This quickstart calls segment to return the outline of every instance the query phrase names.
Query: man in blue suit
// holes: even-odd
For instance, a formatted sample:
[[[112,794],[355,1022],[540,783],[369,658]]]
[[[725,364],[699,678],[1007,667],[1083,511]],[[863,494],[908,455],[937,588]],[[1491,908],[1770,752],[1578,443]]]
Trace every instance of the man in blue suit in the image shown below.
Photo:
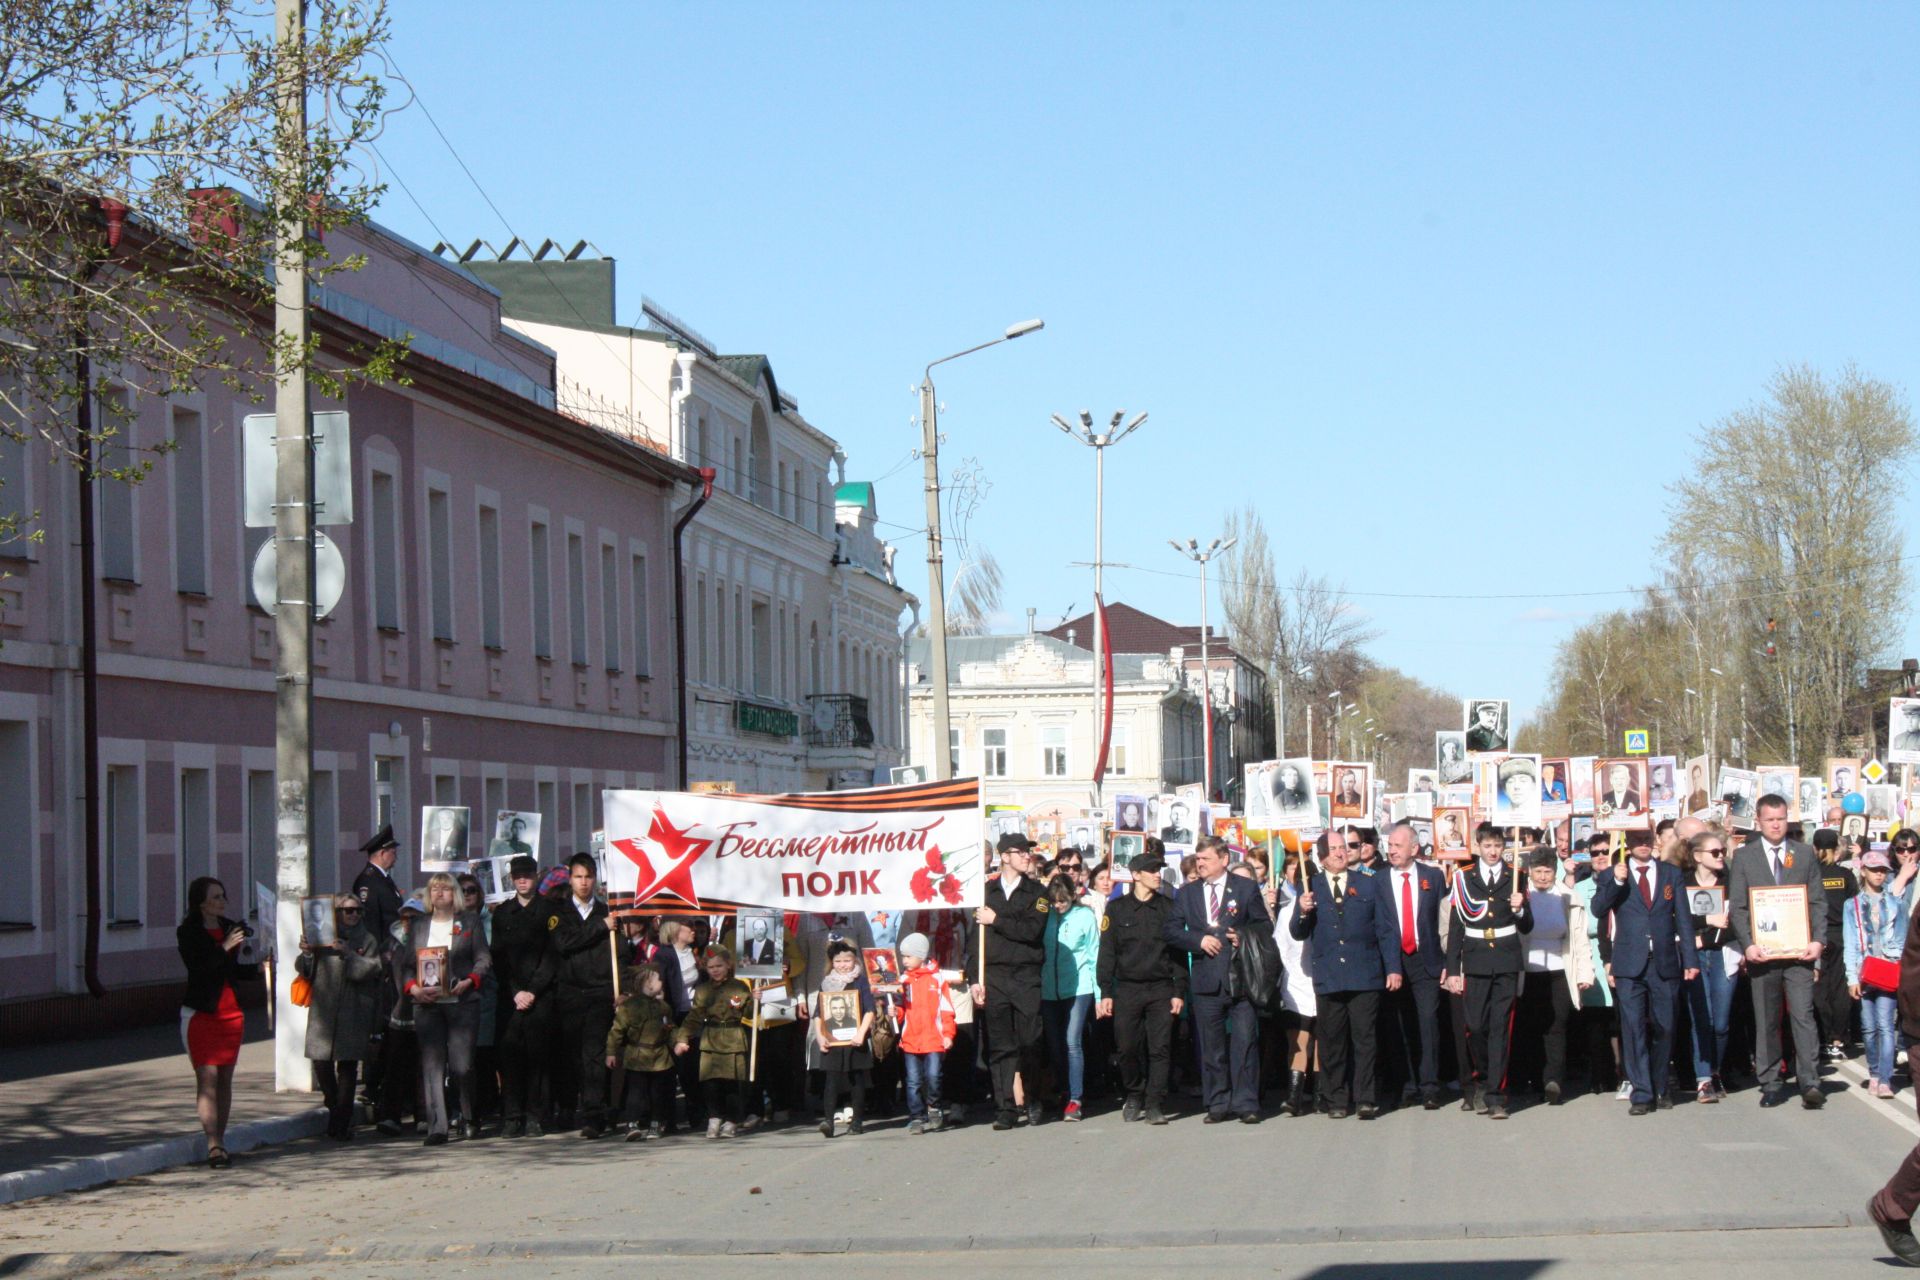
[[[1439,933],[1440,911],[1448,892],[1445,876],[1438,868],[1418,863],[1419,840],[1411,825],[1401,821],[1389,828],[1384,891],[1393,916],[1403,978],[1402,988],[1385,996],[1381,1078],[1390,1106],[1405,1084],[1415,1084],[1425,1110],[1436,1110],[1442,1105],[1438,1075],[1440,980],[1446,964]]]
[[[1626,834],[1628,857],[1614,866],[1611,876],[1596,884],[1592,905],[1596,918],[1612,912],[1614,917],[1611,963],[1620,1020],[1623,1059],[1632,1088],[1630,1115],[1643,1117],[1655,1108],[1668,1109],[1673,1105],[1667,1086],[1675,1011],[1681,982],[1698,976],[1698,961],[1682,875],[1677,867],[1653,860],[1653,834],[1643,831]]]
[[[1357,1098],[1360,1119],[1370,1120],[1376,1117],[1376,1035],[1381,990],[1398,991],[1402,982],[1396,918],[1382,892],[1384,877],[1362,875],[1350,865],[1344,832],[1328,832],[1316,840],[1316,855],[1322,868],[1306,884],[1290,927],[1293,938],[1309,944],[1318,1014],[1314,1030],[1319,1052],[1319,1097],[1321,1108],[1332,1120],[1348,1116],[1350,1100]],[[1352,1062],[1351,1089],[1348,1081],[1350,1051]]]
[[[1228,875],[1228,854],[1223,840],[1205,836],[1195,847],[1196,875],[1180,889],[1165,926],[1165,941],[1191,955],[1190,990],[1201,1056],[1206,1123],[1219,1123],[1236,1114],[1243,1123],[1259,1123],[1259,1066],[1257,1013],[1249,998],[1230,998],[1229,973],[1243,931],[1273,928],[1255,880]]]

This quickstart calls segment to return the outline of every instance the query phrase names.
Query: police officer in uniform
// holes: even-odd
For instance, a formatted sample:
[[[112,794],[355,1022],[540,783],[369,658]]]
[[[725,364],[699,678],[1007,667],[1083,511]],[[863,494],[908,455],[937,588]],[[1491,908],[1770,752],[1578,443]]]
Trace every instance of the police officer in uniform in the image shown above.
[[[554,959],[549,948],[549,936],[557,927],[556,904],[537,894],[538,865],[533,856],[513,856],[508,871],[516,895],[493,907],[491,949],[498,994],[496,1042],[502,1085],[502,1137],[540,1136],[549,1101],[549,1058],[554,1017]]]
[[[1029,875],[1033,865],[1032,845],[1024,834],[1010,832],[999,837],[1000,875],[988,881],[976,920],[986,928],[984,974],[978,953],[973,958],[972,996],[981,1013],[996,1106],[995,1130],[1015,1127],[1014,1076],[1021,1075],[1030,1123],[1040,1124],[1041,1108],[1038,1099],[1043,1067],[1041,1007],[1041,976],[1049,902],[1043,887]]]
[[[370,1038],[370,1051],[361,1080],[365,1098],[380,1098],[385,1069],[385,1040],[386,1012],[395,1006],[398,994],[390,965],[384,962],[396,945],[391,929],[399,920],[403,897],[391,874],[400,850],[390,824],[384,825],[359,848],[368,861],[353,883],[352,891],[362,904],[364,926],[376,940],[382,964],[379,1013]]]
[[[1110,903],[1101,919],[1097,974],[1099,992],[1098,1017],[1111,1017],[1124,1094],[1123,1119],[1160,1125],[1168,1123],[1163,1108],[1167,1091],[1174,1020],[1182,1014],[1187,973],[1184,957],[1165,942],[1164,933],[1173,900],[1161,892],[1164,857],[1150,853],[1132,861],[1132,891]]]
[[[1443,986],[1453,994],[1464,996],[1468,1045],[1473,1064],[1482,1081],[1476,1110],[1495,1119],[1507,1119],[1503,1089],[1510,1045],[1511,1016],[1524,959],[1522,936],[1532,929],[1532,914],[1524,888],[1504,857],[1505,842],[1500,830],[1485,822],[1476,830],[1477,859],[1455,876]]]
[[[577,1089],[577,1111],[582,1138],[595,1139],[605,1133],[608,1075],[604,1062],[605,1044],[615,1014],[613,990],[613,921],[606,902],[597,897],[597,865],[591,854],[576,854],[569,863],[570,894],[549,911],[549,943],[556,975],[558,1038],[561,1060]]]

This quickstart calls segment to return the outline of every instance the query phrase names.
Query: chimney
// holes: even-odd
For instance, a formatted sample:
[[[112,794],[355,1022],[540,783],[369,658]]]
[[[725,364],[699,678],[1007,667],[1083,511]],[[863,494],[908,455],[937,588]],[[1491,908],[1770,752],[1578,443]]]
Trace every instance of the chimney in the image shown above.
[[[1076,638],[1076,631],[1072,628],[1068,628],[1067,642],[1070,646],[1075,644]]]
[[[1034,637],[1036,633],[1036,607],[1028,607],[1026,611],[1027,619],[1027,635],[1029,639]]]

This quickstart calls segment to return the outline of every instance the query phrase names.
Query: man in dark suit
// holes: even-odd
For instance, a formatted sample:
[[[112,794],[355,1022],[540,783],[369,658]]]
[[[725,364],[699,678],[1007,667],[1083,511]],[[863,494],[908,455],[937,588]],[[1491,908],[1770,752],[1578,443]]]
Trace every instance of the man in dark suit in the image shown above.
[[[1383,897],[1384,877],[1362,875],[1350,868],[1344,832],[1325,832],[1316,840],[1316,855],[1323,869],[1306,883],[1290,926],[1291,936],[1310,945],[1317,1010],[1315,1037],[1319,1052],[1319,1102],[1328,1118],[1343,1119],[1349,1114],[1349,1099],[1357,1100],[1360,1119],[1370,1120],[1376,1117],[1376,1033],[1381,989],[1396,993],[1402,984],[1397,925],[1392,905]],[[1351,1053],[1352,1081],[1347,1081]]]
[[[1797,1080],[1806,1109],[1817,1109],[1825,1103],[1819,1084],[1816,1030],[1813,1011],[1816,965],[1821,961],[1827,909],[1821,867],[1812,849],[1803,842],[1786,839],[1790,805],[1784,797],[1768,793],[1756,804],[1757,837],[1735,852],[1729,871],[1728,904],[1735,941],[1747,959],[1756,1022],[1756,1059],[1764,1106],[1777,1106],[1787,1100],[1781,1076],[1780,1018],[1783,1005],[1791,1025]],[[1806,886],[1809,946],[1789,956],[1769,952],[1756,941],[1749,891],[1756,886],[1799,885]]]
[[[553,1042],[555,958],[549,953],[550,936],[558,926],[554,903],[535,894],[539,873],[535,858],[522,854],[512,858],[508,871],[515,895],[493,907],[490,943],[496,991],[496,1045],[502,1083],[502,1137],[540,1136],[550,1097],[548,1066]]]
[[[1467,1038],[1473,1067],[1481,1082],[1477,1110],[1493,1119],[1507,1119],[1504,1090],[1510,1043],[1512,1012],[1524,959],[1523,935],[1532,930],[1531,910],[1518,876],[1503,858],[1505,841],[1499,829],[1483,823],[1476,832],[1477,859],[1456,876],[1447,952],[1446,989],[1464,998]]]
[[[1029,1124],[1041,1122],[1040,1085],[1042,1066],[1041,978],[1049,900],[1041,884],[1029,876],[1034,862],[1031,843],[1024,834],[1012,833],[999,837],[1000,874],[988,880],[976,921],[986,927],[984,969],[976,952],[972,996],[980,1009],[996,1110],[993,1129],[1006,1130],[1015,1127],[1014,1077],[1017,1071],[1023,1081]]]
[[[1684,878],[1678,867],[1654,860],[1653,834],[1648,830],[1626,833],[1627,856],[1596,883],[1591,906],[1596,919],[1613,913],[1611,967],[1620,1019],[1623,1063],[1632,1086],[1630,1116],[1640,1116],[1672,1106],[1668,1082],[1675,1014],[1681,982],[1694,980],[1699,971],[1691,917],[1685,898]]]
[[[1196,1030],[1200,1044],[1207,1123],[1220,1123],[1234,1114],[1247,1123],[1259,1123],[1259,1070],[1257,1014],[1249,998],[1230,996],[1229,973],[1242,930],[1273,928],[1255,880],[1228,875],[1228,855],[1223,841],[1207,836],[1195,846],[1196,875],[1180,890],[1165,927],[1166,942],[1193,956],[1190,980]]]
[[[1446,879],[1439,869],[1418,863],[1419,838],[1411,826],[1402,821],[1388,830],[1386,870],[1382,887],[1393,917],[1395,939],[1403,981],[1398,990],[1389,989],[1384,1002],[1382,1075],[1389,1104],[1407,1083],[1417,1086],[1424,1109],[1436,1110],[1441,1104],[1438,1074],[1440,983],[1446,960],[1440,944],[1439,913],[1446,896]]]

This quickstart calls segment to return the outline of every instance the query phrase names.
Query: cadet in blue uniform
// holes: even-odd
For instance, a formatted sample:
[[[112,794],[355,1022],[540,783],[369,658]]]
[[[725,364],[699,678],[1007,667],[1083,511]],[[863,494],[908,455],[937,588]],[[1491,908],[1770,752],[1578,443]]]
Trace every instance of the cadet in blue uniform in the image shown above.
[[[1511,1017],[1525,955],[1521,935],[1532,930],[1531,910],[1522,884],[1504,857],[1504,839],[1499,829],[1483,822],[1476,832],[1477,859],[1455,875],[1451,908],[1453,919],[1447,948],[1446,981],[1449,992],[1464,995],[1468,1045],[1480,1088],[1478,1111],[1495,1119],[1507,1119],[1505,1081],[1510,1045]]]
[[[1395,912],[1384,893],[1387,877],[1361,874],[1350,866],[1344,833],[1329,832],[1318,837],[1315,852],[1322,869],[1307,882],[1290,925],[1291,936],[1310,945],[1317,1012],[1316,1033],[1319,1055],[1318,1095],[1321,1109],[1333,1120],[1348,1116],[1350,1099],[1357,1100],[1359,1117],[1369,1121],[1378,1115],[1375,1093],[1377,1069],[1376,1035],[1382,990],[1397,991],[1403,982]],[[1348,1081],[1349,1051],[1352,1059],[1351,1090]]]

